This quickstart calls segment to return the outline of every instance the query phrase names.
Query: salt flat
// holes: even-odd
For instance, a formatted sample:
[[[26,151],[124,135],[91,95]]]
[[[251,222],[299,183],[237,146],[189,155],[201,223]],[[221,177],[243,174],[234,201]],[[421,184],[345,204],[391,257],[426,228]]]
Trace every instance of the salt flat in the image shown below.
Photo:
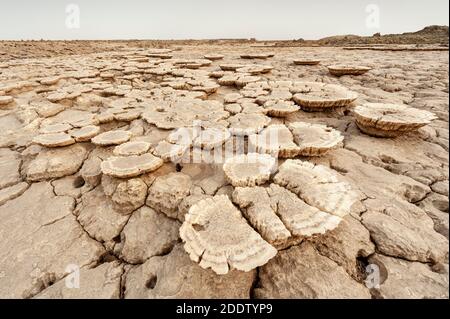
[[[338,47],[255,47],[247,43],[177,44],[156,48],[140,45],[109,42],[55,54],[23,49],[23,55],[4,53],[0,69],[0,298],[444,298],[448,298],[448,111],[448,52],[433,51],[346,50]],[[79,289],[70,288],[66,281],[77,274]]]

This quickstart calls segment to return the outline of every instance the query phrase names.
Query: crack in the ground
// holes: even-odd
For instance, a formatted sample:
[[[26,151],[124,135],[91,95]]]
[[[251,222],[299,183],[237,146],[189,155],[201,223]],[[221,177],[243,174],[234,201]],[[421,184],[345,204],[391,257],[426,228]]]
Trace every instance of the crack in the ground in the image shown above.
[[[255,291],[257,288],[261,288],[260,285],[260,267],[256,267],[255,272],[255,276],[251,286],[249,290],[249,298],[252,299],[257,299],[256,294],[255,296]]]

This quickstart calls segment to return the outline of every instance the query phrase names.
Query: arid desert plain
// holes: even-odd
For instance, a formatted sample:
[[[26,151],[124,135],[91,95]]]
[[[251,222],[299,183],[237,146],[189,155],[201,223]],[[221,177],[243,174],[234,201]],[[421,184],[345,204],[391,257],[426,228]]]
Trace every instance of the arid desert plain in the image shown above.
[[[36,42],[0,42],[0,253],[0,298],[448,298],[449,278],[448,256],[449,248],[448,185],[449,142],[448,50],[389,50],[389,46],[368,48],[273,46],[243,42],[177,43],[156,47],[133,43],[93,43],[88,50],[75,43],[70,50],[55,53],[62,43],[47,43],[46,51]]]

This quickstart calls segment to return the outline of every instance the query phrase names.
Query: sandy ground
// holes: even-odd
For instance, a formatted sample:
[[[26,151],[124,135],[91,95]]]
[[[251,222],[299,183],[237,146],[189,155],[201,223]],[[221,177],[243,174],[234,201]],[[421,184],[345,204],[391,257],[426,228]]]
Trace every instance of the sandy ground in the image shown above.
[[[150,49],[125,47],[112,51],[50,57],[2,59],[0,72],[0,124],[0,297],[5,298],[375,298],[448,298],[448,137],[448,52],[431,52],[347,51],[340,48],[252,48],[248,45],[180,46],[171,53],[173,59],[145,58]],[[311,81],[338,84],[358,93],[358,98],[348,110],[325,112],[297,111],[283,118],[270,117],[271,124],[288,124],[299,121],[329,125],[344,136],[343,144],[319,157],[296,157],[296,159],[322,165],[361,195],[335,229],[290,242],[266,263],[246,272],[234,269],[223,275],[201,267],[186,254],[179,231],[189,207],[203,199],[222,194],[232,198],[235,189],[225,177],[221,164],[175,164],[168,161],[154,171],[131,178],[117,178],[102,174],[101,164],[113,155],[115,146],[100,146],[88,141],[74,141],[69,135],[62,133],[71,145],[51,148],[40,146],[32,141],[44,131],[73,132],[79,127],[96,126],[103,132],[124,129],[124,140],[143,141],[154,150],[159,142],[167,138],[171,130],[145,120],[148,102],[166,103],[194,93],[196,97],[218,101],[220,111],[227,114],[220,119],[215,118],[209,108],[201,115],[227,126],[232,115],[225,111],[224,98],[228,93],[239,93],[239,88],[221,85],[216,93],[208,95],[193,88],[204,85],[209,73],[225,63],[272,65],[273,71],[260,75],[261,80]],[[355,124],[351,108],[366,102],[405,104],[434,113],[438,119],[416,131],[394,138],[375,138],[362,133]],[[206,54],[223,54],[224,58],[177,78],[185,90],[167,87],[167,82],[173,82],[174,59],[200,59]],[[330,75],[326,66],[331,64],[348,64],[369,66],[373,69],[364,75],[337,77]],[[264,60],[241,60],[240,53],[272,51],[274,56]],[[292,59],[313,57],[322,61],[316,66],[293,66]],[[223,236],[234,232],[235,228],[227,226],[220,230]],[[184,107],[180,103],[178,114],[181,119],[186,118]],[[258,106],[249,106],[247,113],[260,113]],[[252,103],[254,99],[246,98],[240,104]],[[332,198],[319,198],[319,202],[327,203]],[[189,80],[202,82],[186,86]]]

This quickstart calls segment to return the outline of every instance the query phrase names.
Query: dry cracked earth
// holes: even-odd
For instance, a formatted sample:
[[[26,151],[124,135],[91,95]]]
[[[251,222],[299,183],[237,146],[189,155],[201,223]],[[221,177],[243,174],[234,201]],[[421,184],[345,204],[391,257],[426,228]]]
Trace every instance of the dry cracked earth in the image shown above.
[[[129,47],[114,51],[65,56],[7,59],[0,66],[0,298],[448,298],[449,273],[448,164],[448,52],[347,51],[340,48],[254,48],[247,45],[187,45],[171,50]],[[79,288],[67,286],[67,279],[79,268]],[[266,138],[275,135],[278,143],[268,143]],[[225,148],[219,159],[213,154]]]

